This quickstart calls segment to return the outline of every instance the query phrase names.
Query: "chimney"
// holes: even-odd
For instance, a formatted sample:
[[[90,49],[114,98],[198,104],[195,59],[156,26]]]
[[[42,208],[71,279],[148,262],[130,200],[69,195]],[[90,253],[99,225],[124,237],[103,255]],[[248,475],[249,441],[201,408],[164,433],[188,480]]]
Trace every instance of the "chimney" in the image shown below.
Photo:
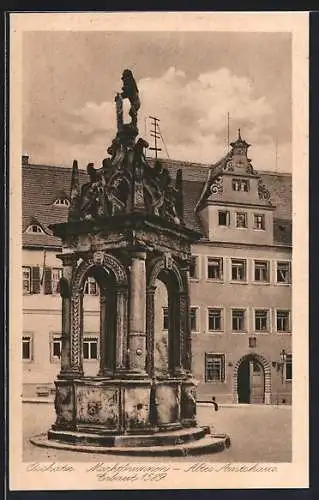
[[[22,165],[28,165],[29,161],[29,155],[27,154],[23,154],[22,157]]]

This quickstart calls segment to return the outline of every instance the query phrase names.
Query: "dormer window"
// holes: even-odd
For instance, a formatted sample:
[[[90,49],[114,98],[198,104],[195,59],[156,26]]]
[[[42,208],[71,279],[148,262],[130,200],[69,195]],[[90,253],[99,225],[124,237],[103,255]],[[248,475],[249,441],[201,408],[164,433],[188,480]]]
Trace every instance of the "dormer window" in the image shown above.
[[[31,224],[26,230],[27,233],[40,234],[45,234],[44,231],[40,225],[36,224]]]
[[[70,203],[68,199],[66,198],[57,198],[54,202],[54,206],[67,207],[69,207]]]
[[[249,181],[245,179],[233,179],[232,182],[232,189],[235,191],[248,192],[249,190]]]

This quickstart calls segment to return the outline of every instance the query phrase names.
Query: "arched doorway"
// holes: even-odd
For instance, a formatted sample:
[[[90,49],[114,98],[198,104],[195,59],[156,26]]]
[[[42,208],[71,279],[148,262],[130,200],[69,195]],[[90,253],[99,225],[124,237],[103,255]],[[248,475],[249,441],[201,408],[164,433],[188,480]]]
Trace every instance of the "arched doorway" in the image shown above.
[[[260,404],[265,402],[265,371],[263,365],[258,358],[252,355],[246,355],[241,361],[238,367],[237,374],[237,385],[238,403],[255,404]]]

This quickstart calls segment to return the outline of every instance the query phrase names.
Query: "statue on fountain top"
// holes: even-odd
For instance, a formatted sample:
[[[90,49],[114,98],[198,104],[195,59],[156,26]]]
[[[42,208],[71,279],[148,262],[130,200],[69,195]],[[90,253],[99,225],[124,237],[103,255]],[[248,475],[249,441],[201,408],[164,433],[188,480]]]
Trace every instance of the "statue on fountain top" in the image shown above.
[[[125,69],[122,74],[123,87],[121,92],[115,96],[117,124],[117,133],[107,151],[110,157],[104,159],[100,168],[95,169],[92,163],[87,166],[88,182],[79,187],[78,163],[74,162],[71,187],[71,206],[69,212],[69,220],[79,220],[86,221],[123,214],[142,213],[156,216],[178,225],[184,224],[183,215],[182,171],[179,170],[175,180],[173,180],[168,169],[158,160],[154,165],[148,162],[145,152],[149,144],[142,138],[136,139],[138,134],[137,123],[137,115],[140,105],[139,92],[131,70]],[[130,103],[130,110],[131,122],[123,124],[123,99],[128,99]]]
[[[139,109],[141,104],[140,105],[139,93],[137,85],[131,70],[125,69],[123,73],[121,78],[123,82],[123,85],[121,95],[122,99],[127,98],[130,102],[131,107],[129,113],[132,119],[132,125],[137,128],[137,113]]]

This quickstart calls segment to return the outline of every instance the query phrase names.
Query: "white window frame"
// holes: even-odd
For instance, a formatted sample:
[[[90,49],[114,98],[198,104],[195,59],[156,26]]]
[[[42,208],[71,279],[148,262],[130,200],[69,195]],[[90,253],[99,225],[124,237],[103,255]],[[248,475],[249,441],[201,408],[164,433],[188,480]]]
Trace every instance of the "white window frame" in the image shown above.
[[[22,266],[22,287],[23,295],[29,295],[31,294],[32,286],[31,266]],[[29,282],[29,290],[27,291],[24,290],[24,271],[27,270],[28,270],[29,276],[28,280]]]
[[[62,335],[61,333],[51,332],[50,337],[50,359],[51,363],[60,363],[62,351]],[[55,356],[54,353],[54,343],[57,343],[55,342],[59,342],[60,346],[60,356]]]
[[[70,205],[70,201],[66,198],[58,198],[54,201],[53,205],[55,206],[62,207],[69,207]]]
[[[90,276],[88,276],[84,285],[84,295],[87,296],[92,296],[94,297],[99,296],[99,287],[94,277]],[[95,284],[96,288],[96,293],[89,293],[90,287],[90,285],[92,285]],[[85,291],[88,290],[88,292]]]
[[[63,268],[56,267],[52,267],[51,270],[51,281],[52,295],[58,295],[59,293],[59,291],[57,290],[59,283],[60,280],[63,275]],[[54,290],[54,286],[55,280],[53,280],[53,276],[56,271],[58,272],[59,276],[58,280],[56,282],[56,286]]]
[[[206,258],[206,280],[212,282],[223,282],[224,280],[224,271],[225,269],[224,258],[219,256],[207,255]],[[220,277],[218,278],[210,278],[208,273],[209,259],[211,259],[219,262]]]
[[[271,268],[270,261],[268,260],[254,259],[253,262],[253,280],[254,284],[270,284],[270,280]],[[267,280],[256,280],[256,273],[255,275],[256,268],[256,264],[266,264],[267,274]]]
[[[34,351],[33,353],[34,347],[34,342],[33,333],[31,332],[23,332],[21,344],[21,358],[23,363],[29,363],[33,362],[34,358]],[[25,339],[29,339],[29,347],[30,357],[28,358],[23,358],[23,343]]]
[[[204,379],[205,383],[212,384],[225,384],[227,379],[226,366],[227,366],[226,361],[226,355],[225,353],[211,352],[205,352],[204,365]],[[220,367],[223,369],[223,380],[208,380],[207,377],[207,359],[209,356],[214,357],[221,359],[222,359],[223,363],[224,364]]]
[[[224,307],[216,305],[212,306],[208,306],[206,310],[206,316],[207,332],[210,334],[223,334],[225,330],[224,327],[224,317],[225,319]],[[219,329],[213,330],[209,328],[209,314],[210,310],[216,310],[220,311],[220,324],[221,328]]]
[[[271,312],[269,308],[258,307],[253,309],[253,330],[256,335],[268,334],[271,333]],[[259,312],[257,311],[262,311],[266,312],[266,329],[264,330],[260,330],[256,329],[256,312]]]
[[[83,362],[87,362],[91,363],[96,362],[99,360],[99,335],[97,334],[84,333],[83,335],[82,346],[82,356]],[[90,358],[84,358],[84,345],[85,341],[89,343],[89,352],[91,352],[91,349],[90,344],[94,342],[96,343],[97,358],[88,357]]]
[[[254,213],[253,216],[253,229],[256,231],[265,231],[266,229],[266,219],[265,214],[258,213]],[[259,217],[263,218],[262,219],[262,226],[264,227],[258,228],[257,225],[256,219]]]
[[[277,334],[282,335],[290,335],[292,332],[292,330],[291,325],[292,327],[291,320],[291,311],[290,309],[282,308],[276,308],[275,311],[275,329]],[[279,312],[284,312],[288,313],[288,330],[278,330],[277,325],[278,325],[277,320],[278,311]]]
[[[275,263],[275,283],[280,286],[290,286],[292,282],[291,267],[292,269],[291,261],[287,260],[276,260]],[[278,281],[278,264],[288,264],[288,281],[286,282],[287,281],[284,282]]]
[[[29,225],[26,230],[26,233],[33,234],[40,234],[44,235],[45,233],[45,232],[42,227],[38,224],[34,223]]]
[[[247,212],[237,211],[239,212],[235,212],[235,228],[238,229],[247,230],[248,228],[248,216]],[[245,219],[245,225],[244,227],[240,226],[237,225],[237,216],[239,215],[243,215]]]
[[[247,192],[247,194],[250,190],[250,183],[248,179],[246,179],[234,177],[233,179],[232,177],[232,191],[237,192]],[[234,184],[237,183],[239,187],[239,189],[234,189]],[[247,190],[243,189],[242,190],[242,186],[247,186]]]
[[[231,217],[230,212],[229,210],[225,210],[219,209],[217,212],[217,222],[219,227],[229,227],[230,225],[230,221]],[[219,219],[219,214],[222,213],[226,215],[226,224],[220,224]]]
[[[199,333],[200,331],[200,325],[199,327],[200,319],[200,307],[196,305],[191,305],[189,309],[190,321],[190,327],[191,333]],[[191,327],[191,310],[195,310],[196,320],[195,318],[196,324],[196,328],[194,331]]]
[[[191,282],[192,281],[199,281],[200,279],[200,259],[200,255],[196,254],[192,254],[191,257],[193,260],[194,258],[196,263],[195,266],[196,272],[196,276],[193,277],[189,274]]]
[[[248,263],[247,259],[233,257],[231,258],[230,259],[230,281],[233,283],[241,284],[249,282],[247,281],[248,273]],[[233,279],[233,275],[232,271],[233,267],[233,261],[241,262],[244,263],[244,267],[245,275],[243,280],[239,280]]]
[[[232,307],[230,311],[231,317],[231,330],[232,334],[241,334],[239,335],[246,334],[248,331],[248,317],[247,308],[241,307]],[[233,329],[233,312],[236,311],[242,311],[244,314],[244,328],[242,329]]]

